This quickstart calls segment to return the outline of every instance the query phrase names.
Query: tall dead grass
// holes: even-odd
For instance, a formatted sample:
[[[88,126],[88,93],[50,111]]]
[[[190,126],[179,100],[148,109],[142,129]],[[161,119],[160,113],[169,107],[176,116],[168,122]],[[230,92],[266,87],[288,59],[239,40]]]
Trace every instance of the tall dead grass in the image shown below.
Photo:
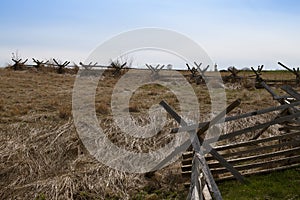
[[[86,152],[77,135],[72,121],[71,120],[58,124],[47,122],[48,126],[34,126],[18,123],[9,125],[6,130],[1,130],[1,147],[0,158],[1,162],[0,167],[0,195],[1,199],[33,199],[42,195],[49,199],[75,199],[86,198],[91,199],[96,198],[104,199],[107,197],[116,197],[124,199],[129,199],[129,193],[140,185],[142,181],[141,175],[132,174],[128,174],[111,169],[98,162]]]
[[[53,121],[49,118],[31,118],[25,123],[13,123],[0,130],[0,199],[33,199],[37,198],[54,199],[105,199],[109,198],[122,199],[131,199],[132,195],[149,185],[153,188],[158,189],[164,187],[168,189],[173,188],[178,188],[178,180],[180,172],[177,166],[174,171],[174,165],[162,170],[159,175],[150,180],[146,179],[143,174],[132,174],[118,171],[104,165],[93,158],[86,150],[82,144],[77,134],[72,119],[64,120],[59,123]],[[173,137],[169,134],[160,134],[158,138],[152,138],[148,140],[135,139],[120,133],[117,128],[106,121],[105,131],[110,139],[117,145],[131,150],[135,149],[144,151],[145,146],[148,151],[165,144]],[[165,133],[169,132],[169,129],[165,129]],[[29,123],[31,119],[35,124]],[[172,185],[169,181],[173,181]]]
[[[74,79],[74,75],[59,75],[55,73],[34,73],[30,71],[22,71],[0,70],[0,199],[95,199],[105,199],[109,198],[122,199],[130,199],[143,188],[150,187],[152,191],[162,188],[166,190],[179,190],[181,183],[180,172],[180,161],[158,171],[154,177],[147,178],[140,174],[129,174],[112,169],[98,162],[86,151],[79,138],[74,127],[70,111]],[[173,135],[169,134],[169,128],[173,128],[179,125],[168,117],[166,125],[155,137],[146,139],[136,138],[124,134],[112,121],[109,106],[111,101],[110,96],[117,79],[107,76],[98,84],[96,99],[97,116],[106,117],[101,123],[105,130],[107,137],[117,145],[131,151],[140,152],[148,152],[159,148],[173,139]],[[131,113],[131,117],[142,126],[157,119],[152,118],[146,112],[151,106],[164,99],[172,105],[178,111],[178,101],[174,95],[167,90],[156,85],[150,85],[138,90],[132,97],[129,105],[137,108],[138,113]],[[254,89],[245,89],[240,86],[226,89],[228,103],[238,98],[243,98],[242,105],[243,110],[236,109],[232,112],[246,112],[276,104],[267,92]],[[210,111],[210,99],[207,89],[195,85],[194,89],[200,102],[201,119],[206,120]],[[273,116],[254,117],[233,122],[227,124],[227,132],[247,127],[256,123],[271,120]],[[131,125],[122,121],[117,122],[130,131],[141,131],[138,129],[132,130]],[[265,134],[277,134],[276,126],[269,129]],[[248,138],[240,137],[234,141],[241,141]],[[249,133],[246,137],[250,137],[255,133]]]

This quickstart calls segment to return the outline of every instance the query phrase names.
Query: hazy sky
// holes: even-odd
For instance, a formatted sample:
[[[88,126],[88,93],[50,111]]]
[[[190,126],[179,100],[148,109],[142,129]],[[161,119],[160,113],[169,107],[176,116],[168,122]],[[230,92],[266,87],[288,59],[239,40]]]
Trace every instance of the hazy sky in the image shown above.
[[[223,68],[233,65],[240,67],[248,67],[263,64],[269,69],[279,68],[276,61],[280,61],[292,67],[300,67],[300,1],[294,0],[189,0],[185,1],[173,0],[114,0],[108,1],[84,0],[3,0],[0,4],[0,66],[10,62],[12,53],[18,51],[22,57],[44,59],[55,58],[77,62],[84,61],[93,49],[109,38],[121,32],[144,27],[154,27],[170,29],[190,37],[202,46],[213,60]]]

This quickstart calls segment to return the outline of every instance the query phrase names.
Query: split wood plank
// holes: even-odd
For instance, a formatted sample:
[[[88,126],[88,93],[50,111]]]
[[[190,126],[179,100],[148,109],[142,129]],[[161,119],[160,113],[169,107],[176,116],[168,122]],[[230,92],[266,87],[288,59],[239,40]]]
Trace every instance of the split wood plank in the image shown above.
[[[286,104],[278,106],[270,107],[265,109],[257,110],[252,112],[246,113],[239,115],[227,117],[223,120],[225,121],[219,121],[219,123],[232,121],[245,118],[259,115],[280,110],[282,110],[300,105],[300,100],[299,102],[295,102],[290,104]],[[170,131],[173,133],[191,131],[189,130],[194,130],[200,128],[201,128],[206,124],[210,122],[208,120],[207,122],[203,122],[198,124],[191,125],[178,128],[174,128]],[[217,121],[216,125],[218,123]]]
[[[213,125],[222,119],[225,115],[231,111],[240,104],[241,100],[239,99],[232,103],[223,111],[215,117],[209,123],[205,124],[202,128],[197,131],[197,136],[199,137],[194,137],[195,139],[199,139],[202,145],[203,143],[202,134],[211,126],[209,125]],[[206,146],[203,148],[210,149],[209,153],[216,159],[233,174],[236,178],[238,180],[241,182],[245,182],[244,178],[242,177],[240,173],[236,170],[229,164],[227,162],[217,151],[208,144],[205,143]],[[159,103],[161,104],[160,105],[164,107],[169,114],[179,123],[184,126],[188,125],[187,124],[167,103],[163,101]],[[193,145],[195,151],[197,151],[198,145]],[[195,131],[190,131],[191,135]]]
[[[197,157],[201,163],[202,169],[203,172],[207,183],[210,190],[212,192],[215,199],[219,199],[221,200],[222,198],[221,194],[215,182],[207,164],[203,154],[201,150],[200,145],[199,139],[196,135],[195,137],[195,131],[189,131],[191,142],[195,151],[196,151]],[[164,101],[162,101],[161,100],[160,105],[163,106],[166,111],[181,125],[182,125],[186,126],[188,124]]]

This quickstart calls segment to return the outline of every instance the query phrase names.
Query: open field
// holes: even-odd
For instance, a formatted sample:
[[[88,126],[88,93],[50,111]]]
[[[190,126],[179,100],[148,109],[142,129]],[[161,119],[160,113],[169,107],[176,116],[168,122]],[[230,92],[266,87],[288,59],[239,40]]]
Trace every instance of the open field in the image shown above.
[[[15,71],[0,68],[0,181],[0,199],[7,199],[143,199],[186,199],[186,189],[182,186],[185,180],[181,177],[180,160],[165,168],[158,171],[152,176],[146,176],[142,174],[130,174],[112,169],[100,163],[91,156],[80,141],[75,128],[72,113],[72,91],[76,75],[72,74],[59,74],[51,72],[38,72],[30,70]],[[145,139],[139,139],[133,138],[121,132],[112,121],[111,108],[111,94],[119,78],[112,77],[110,72],[105,72],[97,88],[95,100],[95,106],[96,114],[109,139],[119,146],[132,151],[147,152],[157,149],[169,142],[174,136],[169,134],[170,128],[178,127],[176,122],[169,117],[166,125],[156,137]],[[166,88],[155,84],[151,84],[138,88],[131,98],[128,108],[133,118],[143,125],[152,120],[148,113],[149,108],[163,100],[165,100],[178,111],[179,103],[174,94]],[[225,84],[226,100],[229,103],[239,98],[243,101],[241,105],[230,114],[243,113],[271,106],[278,105],[267,91],[255,89],[253,80]],[[200,103],[200,119],[204,121],[210,118],[210,99],[208,91],[205,85],[198,85],[191,83]],[[225,124],[228,131],[255,124],[258,119],[254,117],[249,120]],[[288,72],[264,72],[263,77],[267,79],[291,79],[295,77]],[[255,199],[282,199],[283,191],[280,195],[270,193],[266,194],[260,191],[249,197]],[[222,183],[220,189],[225,198],[232,199],[231,183]],[[294,170],[290,172],[294,178],[293,184],[299,183],[299,170]],[[299,191],[291,189],[292,194],[285,199],[295,199],[300,198]],[[279,127],[273,126],[264,134],[276,135]],[[274,116],[264,115],[258,120],[265,121]],[[281,175],[287,180],[277,183],[283,186],[290,176]],[[278,88],[273,89],[280,94],[284,93]],[[240,186],[245,190],[251,190],[256,187],[251,188]],[[241,76],[248,76],[248,72],[242,72]],[[283,189],[291,183],[287,182]],[[274,187],[271,184],[265,187]]]

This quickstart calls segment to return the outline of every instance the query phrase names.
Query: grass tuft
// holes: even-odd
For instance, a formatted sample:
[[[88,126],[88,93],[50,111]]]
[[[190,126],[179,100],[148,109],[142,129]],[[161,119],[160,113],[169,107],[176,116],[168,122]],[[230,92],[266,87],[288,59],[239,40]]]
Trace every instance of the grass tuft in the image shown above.
[[[72,116],[72,112],[70,107],[68,106],[64,107],[66,106],[61,106],[60,108],[59,106],[58,114],[59,118],[64,119],[68,119]]]

